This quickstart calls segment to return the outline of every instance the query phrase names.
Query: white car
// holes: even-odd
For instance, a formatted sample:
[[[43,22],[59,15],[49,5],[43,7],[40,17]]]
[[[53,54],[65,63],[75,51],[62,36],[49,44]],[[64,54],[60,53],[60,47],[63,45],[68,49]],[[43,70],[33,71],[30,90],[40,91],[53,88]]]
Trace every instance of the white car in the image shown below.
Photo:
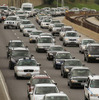
[[[29,25],[25,26],[24,27],[23,32],[23,36],[25,36],[29,37],[29,34],[34,31],[37,30],[34,24]]]
[[[92,75],[94,76],[89,76],[87,80],[87,82],[84,87],[84,92],[85,100],[99,100],[99,75]]]
[[[18,26],[17,26],[20,21],[18,16],[8,16],[4,22],[4,29],[6,29],[11,27],[15,27],[17,30]]]
[[[37,39],[37,43],[36,46],[37,44],[36,49],[37,52],[43,51],[42,52],[46,51],[44,52],[46,52],[52,44],[53,46],[54,44],[54,42],[52,37],[50,36],[41,36]]]
[[[60,23],[60,21],[58,20],[52,20],[49,25],[48,27],[49,31],[52,31],[52,29],[55,23]]]
[[[31,94],[30,92],[30,100],[39,100],[43,99],[44,95],[50,93],[59,93],[59,91],[56,85],[54,84],[48,84],[44,83],[46,84],[36,84],[34,88],[34,90]]]
[[[66,94],[62,93],[47,93],[49,94],[45,94],[42,100],[70,100],[68,96]]]
[[[63,45],[65,46],[69,45],[73,45],[74,47],[74,45],[79,46],[80,41],[80,37],[82,36],[78,35],[79,34],[75,31],[67,31],[64,37],[63,38]]]
[[[79,51],[80,53],[84,53],[85,47],[86,49],[87,44],[91,43],[95,43],[95,40],[91,39],[82,39],[79,45],[79,49],[80,47]]]
[[[26,20],[22,20],[19,25],[20,31],[21,33],[23,30],[24,26],[26,26],[32,24],[30,20],[24,19]]]
[[[73,31],[73,27],[71,26],[63,26],[61,29],[60,33],[59,34],[59,38],[62,42],[64,35],[65,37],[66,31]]]
[[[33,58],[35,57],[24,57],[26,58],[19,59],[18,62],[17,62],[15,67],[14,68],[14,74],[16,78],[23,77],[31,77],[33,75],[39,75],[40,73],[40,66],[39,65],[41,64],[37,63],[37,61]]]
[[[48,28],[49,25],[51,21],[51,19],[45,19],[41,22],[40,26],[41,24],[41,28]]]

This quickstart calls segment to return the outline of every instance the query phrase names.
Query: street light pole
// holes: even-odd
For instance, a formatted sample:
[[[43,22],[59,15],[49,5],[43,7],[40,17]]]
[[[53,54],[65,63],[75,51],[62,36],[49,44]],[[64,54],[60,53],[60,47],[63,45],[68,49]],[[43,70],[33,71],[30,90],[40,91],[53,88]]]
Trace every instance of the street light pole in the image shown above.
[[[61,5],[63,8],[64,4],[64,0],[61,0]]]

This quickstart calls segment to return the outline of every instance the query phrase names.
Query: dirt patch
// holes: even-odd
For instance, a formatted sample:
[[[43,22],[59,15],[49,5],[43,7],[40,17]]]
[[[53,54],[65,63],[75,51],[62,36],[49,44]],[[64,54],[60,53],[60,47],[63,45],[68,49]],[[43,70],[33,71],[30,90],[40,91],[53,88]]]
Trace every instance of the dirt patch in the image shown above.
[[[64,18],[62,22],[66,25],[72,26],[72,27],[80,33],[87,36],[88,37],[93,39],[99,42],[99,33],[97,33],[88,29],[73,23]]]

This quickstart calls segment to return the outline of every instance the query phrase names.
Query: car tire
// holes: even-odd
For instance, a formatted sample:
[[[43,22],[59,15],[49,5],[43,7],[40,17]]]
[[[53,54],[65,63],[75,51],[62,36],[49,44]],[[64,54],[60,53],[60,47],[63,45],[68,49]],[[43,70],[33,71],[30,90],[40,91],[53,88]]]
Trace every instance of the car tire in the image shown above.
[[[8,27],[4,26],[4,30],[5,29]]]
[[[9,61],[9,69],[12,69],[11,63]]]
[[[71,90],[73,87],[71,83],[69,85]]]
[[[84,96],[84,100],[89,100],[85,97],[87,96]]]
[[[62,74],[63,78],[66,78],[66,76],[64,72],[63,71],[63,76]]]
[[[18,79],[19,79],[19,78],[15,72],[14,74],[15,78]]]
[[[86,60],[89,64],[90,61],[90,58],[87,57]]]

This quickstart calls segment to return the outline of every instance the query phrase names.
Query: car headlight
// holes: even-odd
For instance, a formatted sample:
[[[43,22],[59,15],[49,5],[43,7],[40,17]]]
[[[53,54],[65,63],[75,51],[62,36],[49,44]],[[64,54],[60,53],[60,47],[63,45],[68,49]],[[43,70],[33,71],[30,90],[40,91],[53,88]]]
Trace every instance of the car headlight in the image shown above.
[[[23,72],[23,70],[16,69],[18,70],[15,71],[19,72]]]
[[[49,55],[53,55],[53,53],[49,53]]]
[[[72,78],[71,82],[74,83],[79,82],[77,80],[73,80]]]
[[[69,69],[66,68],[65,71],[68,72],[69,72]]]
[[[24,28],[24,25],[21,25],[20,28]]]
[[[85,46],[82,46],[82,49],[85,49]]]
[[[12,57],[11,60],[13,63],[17,63],[16,62]]]
[[[68,38],[65,38],[66,41],[68,41]]]
[[[56,61],[56,63],[60,64],[60,61]]]
[[[98,97],[99,95],[97,94],[90,94],[90,96]]]
[[[89,54],[88,57],[89,57],[93,56]]]

